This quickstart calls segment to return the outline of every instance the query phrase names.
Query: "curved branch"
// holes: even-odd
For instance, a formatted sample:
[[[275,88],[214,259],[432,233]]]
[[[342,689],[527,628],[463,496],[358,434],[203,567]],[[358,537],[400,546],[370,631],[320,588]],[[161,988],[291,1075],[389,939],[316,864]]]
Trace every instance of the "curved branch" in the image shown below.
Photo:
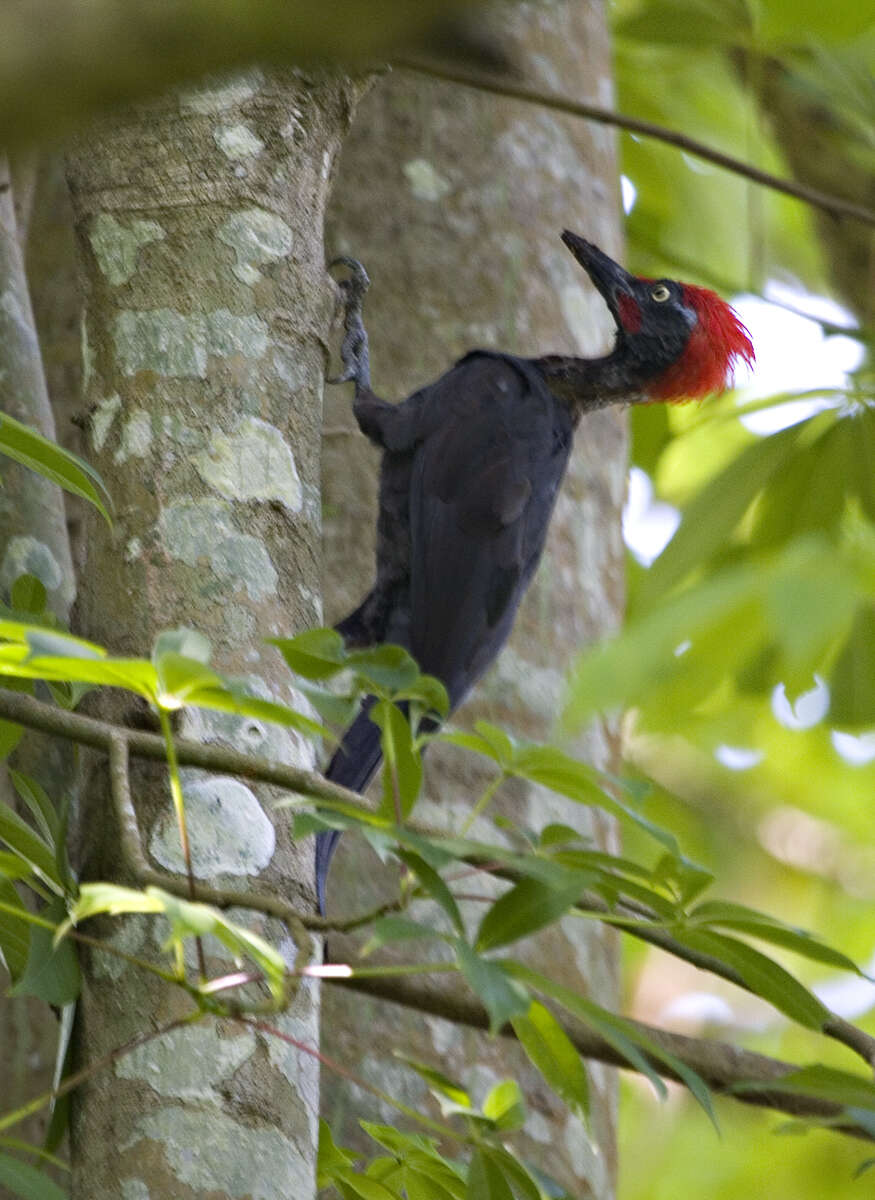
[[[768,1088],[798,1069],[797,1065],[739,1048],[729,1043],[685,1036],[625,1018],[649,1039],[697,1073],[713,1091],[748,1105],[768,1108],[800,1118],[833,1121],[844,1112],[843,1106],[825,1098],[780,1092]],[[489,1013],[477,999],[436,979],[368,977],[330,978],[326,982],[473,1028],[488,1030],[490,1026]],[[597,1034],[578,1025],[562,1022],[564,1030],[582,1056],[628,1070],[636,1070],[611,1045]],[[830,1126],[846,1135],[868,1141],[875,1141],[875,1135],[865,1127],[849,1122]],[[662,1076],[679,1083],[684,1083],[664,1062],[642,1050],[654,1070]],[[513,1029],[507,1024],[499,1031],[502,1036],[516,1038]],[[757,1090],[735,1091],[742,1084],[755,1086]]]
[[[835,218],[848,217],[875,226],[875,211],[867,207],[772,174],[679,132],[649,121],[625,115],[604,107],[581,102],[532,87],[450,65],[422,61],[410,58],[399,58],[394,63],[400,68],[497,95],[530,103],[602,124],[612,125],[632,133],[661,141],[759,184],[792,197],[828,213]]]
[[[152,870],[145,859],[127,791],[125,754],[165,761],[165,743],[159,735],[121,728],[110,723],[62,710],[26,695],[0,688],[0,717],[112,753],[114,799],[117,806],[123,852],[136,877],[143,885],[152,884],[186,898],[189,890],[183,879]],[[265,782],[311,797],[315,801],[338,801],[359,807],[363,813],[374,811],[362,797],[324,779],[318,773],[270,761],[227,748],[180,740],[176,744],[179,763]],[[384,908],[344,920],[322,919],[301,911],[287,901],[269,893],[245,892],[214,888],[197,883],[194,899],[223,908],[238,905],[281,918],[297,931],[346,931],[383,912]],[[644,924],[625,928],[625,932],[732,983],[753,995],[757,994],[736,970],[718,959],[677,943],[667,931]],[[831,1016],[820,1032],[857,1053],[870,1068],[875,1067],[875,1038],[840,1017]],[[481,856],[467,856],[463,861],[516,883],[521,877],[519,873]],[[582,895],[579,905],[609,915],[609,907],[599,895]],[[634,916],[650,921],[656,915],[630,901],[621,901],[623,909]],[[412,823],[408,827],[429,836],[437,832]]]

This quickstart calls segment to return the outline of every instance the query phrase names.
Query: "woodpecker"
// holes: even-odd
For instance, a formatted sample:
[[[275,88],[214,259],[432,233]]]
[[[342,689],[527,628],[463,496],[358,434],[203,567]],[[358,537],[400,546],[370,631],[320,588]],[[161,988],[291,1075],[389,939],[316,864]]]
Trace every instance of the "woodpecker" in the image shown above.
[[[442,680],[454,710],[495,658],[510,634],[516,612],[541,557],[553,508],[570,454],[574,431],[584,414],[610,405],[687,401],[725,390],[737,359],[751,364],[755,355],[749,334],[729,304],[707,289],[666,279],[634,277],[592,243],[567,230],[561,238],[604,299],[617,325],[612,352],[594,359],[555,355],[529,359],[483,350],[470,351],[444,375],[398,404],[387,403],[371,391],[367,334],[362,319],[362,301],[370,282],[363,266],[351,257],[338,259],[352,274],[340,282],[345,304],[342,374],[331,383],[354,382],[354,414],[363,433],[383,450],[380,474],[375,585],[359,606],[336,627],[349,646],[362,647],[390,641],[408,649],[422,670]],[[381,759],[380,734],[366,701],[328,765],[326,778],[362,793]],[[324,913],[327,872],[340,832],[317,834],[316,881],[320,912]]]

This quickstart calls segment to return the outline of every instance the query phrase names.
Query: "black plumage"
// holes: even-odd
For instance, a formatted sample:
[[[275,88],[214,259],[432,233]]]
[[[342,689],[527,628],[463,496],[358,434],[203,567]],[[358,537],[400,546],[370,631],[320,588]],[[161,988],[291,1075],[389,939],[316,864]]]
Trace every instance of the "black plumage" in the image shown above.
[[[370,391],[368,343],[361,317],[361,301],[370,281],[356,260],[341,259],[354,273],[340,284],[347,298],[342,380],[355,381],[354,412],[362,432],[382,448],[375,584],[360,606],[337,626],[350,646],[398,643],[409,650],[422,670],[442,680],[454,710],[495,658],[508,637],[520,603],[542,554],[552,513],[569,457],[574,431],[583,412],[611,404],[700,394],[700,350],[687,351],[705,336],[709,390],[719,359],[722,383],[737,350],[722,328],[710,328],[712,307],[736,331],[741,328],[728,306],[710,292],[673,282],[637,279],[582,237],[566,232],[563,239],[604,297],[618,325],[613,352],[597,360],[557,356],[532,359],[479,350],[467,354],[444,375],[399,404],[388,404]],[[380,734],[365,704],[328,765],[327,778],[361,793],[381,762]],[[316,872],[320,911],[324,911],[326,875],[339,832],[317,835]],[[679,377],[677,395],[665,396],[665,385]]]

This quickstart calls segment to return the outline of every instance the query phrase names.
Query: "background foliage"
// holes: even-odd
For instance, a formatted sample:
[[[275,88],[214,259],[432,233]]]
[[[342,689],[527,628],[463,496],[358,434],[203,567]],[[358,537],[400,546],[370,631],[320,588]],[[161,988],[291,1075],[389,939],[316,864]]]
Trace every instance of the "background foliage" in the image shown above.
[[[631,266],[641,272],[675,274],[733,293],[762,293],[774,279],[794,289],[789,303],[806,308],[805,292],[832,296],[854,315],[847,320],[864,351],[856,373],[816,393],[821,410],[799,419],[795,392],[774,398],[790,428],[761,438],[736,416],[764,405],[741,392],[701,408],[634,410],[634,461],[652,479],[658,498],[679,507],[683,518],[676,537],[648,571],[630,556],[631,605],[626,657],[581,666],[576,701],[583,710],[606,672],[622,671],[629,688],[615,700],[636,705],[630,749],[639,766],[667,789],[647,811],[682,834],[689,854],[718,871],[722,893],[824,931],[864,963],[873,954],[871,805],[875,792],[875,526],[875,414],[872,407],[872,227],[824,215],[650,140],[622,137],[623,169],[638,193],[626,223]],[[872,205],[875,25],[866,9],[849,1],[827,8],[774,0],[616,1],[613,12],[619,108],[681,130],[760,166]],[[818,1135],[774,1141],[775,1121],[721,1105],[724,1139],[711,1138],[685,1096],[659,1107],[636,1081],[625,1089],[622,1166],[622,1200],[694,1195],[858,1196],[872,1184],[852,1177],[861,1157],[854,1147]],[[629,944],[627,996],[633,1012],[689,1032],[708,1028],[772,1054],[798,1054],[799,1036],[730,991]],[[874,989],[837,984],[827,994],[871,1030]],[[822,691],[801,704],[801,722],[777,719],[772,692],[782,684],[791,703],[817,687],[818,677],[829,687],[829,711]],[[663,675],[675,614],[674,645],[693,644]],[[753,765],[732,771],[714,756],[721,746],[744,751],[729,760]],[[830,986],[830,973],[811,965],[802,973],[812,984]],[[839,332],[827,319],[820,333],[828,337]],[[792,366],[794,343],[781,347]]]
[[[695,1075],[654,1112],[653,1092],[665,1092],[631,1027],[494,955],[575,907],[585,887],[610,907],[622,891],[650,909],[646,919],[613,912],[617,925],[657,925],[686,946],[705,946],[754,982],[759,1001],[628,938],[627,1012],[655,1022],[723,1036],[782,1057],[856,1070],[846,1048],[811,1037],[825,1015],[813,991],[870,1030],[874,988],[850,968],[872,956],[873,840],[869,809],[875,789],[875,451],[871,353],[873,251],[869,231],[849,221],[828,223],[807,208],[652,141],[623,136],[624,171],[637,192],[628,223],[630,266],[643,273],[676,275],[728,291],[762,292],[771,278],[836,297],[855,313],[864,357],[854,375],[817,394],[819,409],[800,417],[791,392],[767,402],[787,411],[787,427],[764,438],[742,423],[743,394],[696,409],[644,409],[633,413],[635,463],[682,516],[676,537],[648,570],[630,557],[630,613],[623,636],[585,656],[572,670],[564,719],[567,728],[606,708],[627,707],[629,771],[619,786],[548,750],[516,743],[491,726],[454,740],[495,763],[496,781],[521,774],[584,803],[604,803],[624,818],[624,858],[597,855],[562,828],[512,831],[512,849],[396,828],[413,809],[422,775],[412,728],[388,702],[395,697],[440,709],[440,692],[397,654],[351,659],[326,632],[281,646],[316,709],[336,724],[348,713],[347,698],[322,687],[325,678],[351,671],[358,687],[378,692],[388,765],[381,809],[367,816],[339,806],[300,819],[299,831],[356,823],[408,869],[403,912],[375,918],[372,945],[437,940],[498,1026],[507,1018],[549,1084],[581,1113],[589,1102],[579,1057],[547,1008],[529,997],[546,995],[595,1028],[644,1074],[626,1085],[623,1199],[758,1194],[856,1196],[871,1180],[852,1181],[866,1153],[856,1144],[822,1133],[774,1142],[775,1119],[718,1103],[722,1142],[710,1131],[711,1102]],[[871,203],[873,30],[864,6],[706,0],[619,0],[614,11],[619,109],[669,125],[774,171]],[[96,912],[149,911],[170,922],[167,973],[208,1013],[216,1002],[185,978],[181,945],[194,936],[217,936],[257,967],[277,1001],[285,985],[282,961],[231,924],[165,893],[91,887],[77,897],[63,850],[65,806],[19,775],[14,782],[32,821],[4,819],[0,865],[0,936],[16,987],[63,1007],[79,988],[73,955],[49,936],[71,904],[79,921]],[[112,661],[97,647],[66,641],[49,626],[38,582],[22,579],[5,614],[0,664],[10,686],[28,688],[27,678],[51,680],[56,704],[73,708],[87,685],[126,686],[163,715],[186,702],[281,721],[316,737],[308,718],[247,696],[210,670],[203,641],[187,633],[160,639],[150,660]],[[344,1196],[535,1196],[538,1190],[502,1147],[522,1118],[523,1099],[510,1082],[498,1086],[478,1110],[457,1083],[414,1063],[472,1156],[468,1172],[444,1161],[430,1140],[374,1125],[368,1131],[381,1148],[364,1183],[345,1152],[324,1136],[320,1171]],[[514,885],[467,928],[440,871],[455,859],[479,856],[515,870]],[[111,512],[91,471],[4,418],[0,449]],[[9,1146],[0,1156],[5,1183],[23,1195],[50,1194]],[[871,1128],[872,1088],[843,1081],[838,1093]],[[43,903],[40,926],[20,906],[22,880]],[[12,750],[18,729],[0,725],[3,753]],[[716,872],[721,903],[700,895]],[[817,929],[838,951],[800,933],[799,925]]]

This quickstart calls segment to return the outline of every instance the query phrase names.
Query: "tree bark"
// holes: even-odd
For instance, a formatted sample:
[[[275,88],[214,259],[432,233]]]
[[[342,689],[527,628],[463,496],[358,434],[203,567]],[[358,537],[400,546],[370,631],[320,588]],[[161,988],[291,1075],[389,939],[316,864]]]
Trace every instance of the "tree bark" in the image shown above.
[[[286,666],[263,639],[320,623],[319,430],[327,328],[335,297],[323,266],[322,217],[334,161],[359,89],[346,78],[295,74],[269,81],[255,71],[158,102],[82,139],[70,160],[69,173],[86,288],[84,332],[85,398],[90,413],[89,452],[116,502],[114,528],[91,518],[76,629],[119,653],[147,655],[157,630],[192,625],[211,638],[216,667],[264,696],[295,702]],[[97,1075],[76,1093],[73,1125],[74,1197],[308,1196],[314,1188],[318,1078],[316,1063],[250,1033],[209,1023],[156,1040]],[[271,791],[189,771],[184,779],[196,877],[243,886],[252,877],[286,895],[312,899],[312,847],[292,844],[286,819],[275,819]],[[80,1066],[188,1008],[188,1000],[118,960],[89,955],[77,1033]],[[290,762],[313,763],[313,745],[280,727],[194,710],[183,715],[181,732]],[[164,774],[137,771],[132,780],[141,834],[156,866],[181,870]],[[117,858],[102,788],[87,786],[80,817],[86,877],[117,877]],[[156,956],[164,933],[137,919],[111,926],[115,943],[142,956]],[[313,1044],[317,1038],[318,994],[303,987],[280,1025]],[[117,720],[130,716],[129,701],[114,697],[103,709]],[[289,936],[266,921],[254,927],[287,945]],[[207,946],[209,967],[227,969],[220,948]]]
[[[361,258],[373,280],[365,308],[375,391],[396,400],[445,371],[458,356],[476,345],[522,354],[602,352],[611,318],[557,237],[565,226],[580,231],[616,255],[620,246],[617,168],[613,133],[528,106],[401,73],[385,79],[363,102],[344,149],[327,225],[328,252]],[[617,626],[623,601],[623,549],[619,522],[626,475],[626,425],[621,411],[608,409],[583,419],[546,553],[507,649],[457,718],[464,724],[483,716],[527,737],[547,737],[560,702],[563,672],[575,650]],[[424,1085],[390,1058],[395,1046],[463,1078],[479,1101],[490,1084],[510,1073],[521,1079],[530,1108],[524,1136],[516,1146],[575,1195],[611,1196],[615,1181],[616,1080],[608,1068],[589,1066],[594,1101],[591,1133],[564,1109],[514,1049],[435,1018],[417,1017],[332,990],[324,996],[322,1033],[325,1052],[409,1103],[427,1102]],[[357,603],[373,578],[376,456],[355,428],[347,388],[327,391],[324,466],[327,619],[336,620]],[[604,104],[611,100],[608,38],[600,5],[566,2],[502,10],[509,53],[521,63],[527,80]],[[603,1004],[617,1000],[616,941],[611,934],[567,919],[547,935],[525,943],[525,957]],[[459,827],[488,778],[468,757],[436,747],[428,752],[428,796],[417,814],[430,823]],[[522,825],[539,828],[556,819],[576,825],[604,848],[617,849],[612,822],[539,790],[504,785],[499,806]],[[376,863],[366,848],[345,837],[330,882],[333,909],[353,912],[375,898]],[[323,1079],[323,1112],[338,1136],[353,1141],[362,1100],[344,1080]],[[603,767],[616,760],[617,728],[599,722],[572,749]],[[498,836],[489,820],[480,831]]]

